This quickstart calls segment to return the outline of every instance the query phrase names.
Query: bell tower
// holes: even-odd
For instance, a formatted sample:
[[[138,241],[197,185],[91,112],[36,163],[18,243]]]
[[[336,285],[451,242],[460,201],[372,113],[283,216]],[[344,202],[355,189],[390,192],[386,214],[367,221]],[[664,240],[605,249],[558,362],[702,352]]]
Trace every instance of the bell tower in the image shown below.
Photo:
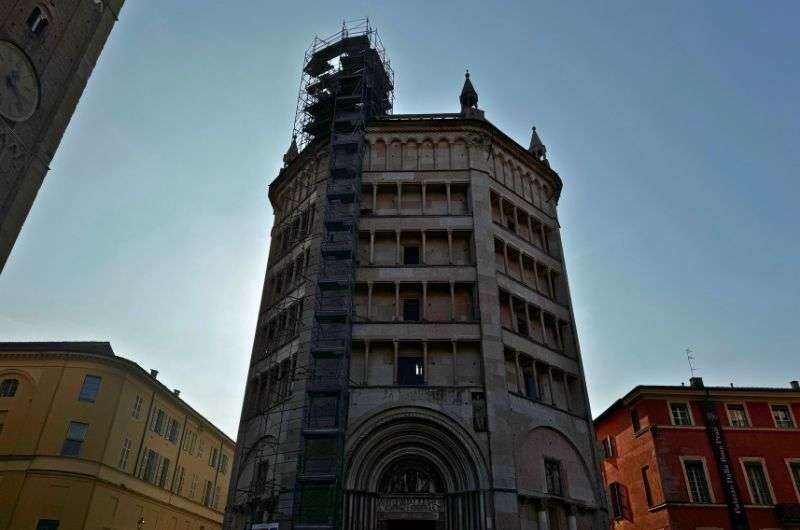
[[[48,170],[49,166],[100,53],[116,21],[124,0],[4,0],[0,5],[0,273],[4,266]]]

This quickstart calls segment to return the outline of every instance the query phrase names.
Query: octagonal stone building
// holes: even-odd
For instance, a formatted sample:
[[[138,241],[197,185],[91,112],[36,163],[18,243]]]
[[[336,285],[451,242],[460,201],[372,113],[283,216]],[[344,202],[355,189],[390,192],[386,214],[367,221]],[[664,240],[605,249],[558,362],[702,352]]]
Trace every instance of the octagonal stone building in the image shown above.
[[[390,115],[392,76],[375,31],[367,26],[315,41],[305,60],[301,126],[268,193],[275,215],[269,258],[243,408],[225,525],[227,529],[294,528],[485,530],[605,530],[606,510],[560,238],[556,209],[563,182],[547,161],[545,147],[534,130],[527,150],[490,123],[478,107],[478,96],[467,73],[457,113]]]

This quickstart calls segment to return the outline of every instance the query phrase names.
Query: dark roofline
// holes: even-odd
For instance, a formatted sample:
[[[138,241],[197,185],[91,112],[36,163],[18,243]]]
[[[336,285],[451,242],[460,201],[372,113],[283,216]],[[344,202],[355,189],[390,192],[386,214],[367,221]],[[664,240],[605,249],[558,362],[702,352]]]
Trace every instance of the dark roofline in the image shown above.
[[[613,402],[607,409],[594,418],[593,422],[595,426],[599,423],[604,420],[614,412],[627,405],[638,394],[653,392],[668,392],[681,393],[699,396],[706,395],[710,393],[738,393],[757,392],[795,394],[800,398],[800,390],[789,387],[750,387],[710,386],[694,387],[687,385],[637,385],[622,397]]]
[[[21,353],[47,353],[51,352],[96,355],[104,361],[112,361],[119,362],[134,370],[136,374],[144,378],[148,383],[157,385],[167,394],[181,406],[186,407],[208,426],[235,446],[236,442],[213,423],[179,396],[175,395],[174,391],[153,376],[136,362],[115,354],[109,342],[75,341],[55,341],[51,342],[0,342],[0,352],[10,353],[14,352]]]
[[[0,351],[6,352],[15,351],[32,351],[43,352],[47,351],[70,352],[79,352],[105,355],[114,357],[116,356],[109,342],[97,341],[38,341],[36,342],[0,342]]]

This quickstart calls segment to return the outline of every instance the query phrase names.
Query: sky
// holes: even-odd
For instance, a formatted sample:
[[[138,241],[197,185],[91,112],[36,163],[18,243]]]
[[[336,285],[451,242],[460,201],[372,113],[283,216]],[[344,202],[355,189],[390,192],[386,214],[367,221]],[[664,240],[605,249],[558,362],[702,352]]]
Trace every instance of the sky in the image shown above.
[[[395,113],[456,112],[465,67],[469,69],[487,119],[525,146],[534,123],[564,184],[559,211],[571,290],[593,413],[598,414],[637,384],[679,384],[690,376],[685,349],[692,348],[698,375],[714,385],[783,386],[800,377],[798,216],[800,159],[800,3],[788,1],[579,2],[575,1],[317,2],[129,0],[123,10],[66,133],[43,186],[0,279],[0,340],[108,340],[117,354],[160,371],[159,379],[235,438],[266,263],[272,214],[265,190],[278,171],[290,139],[303,56],[314,35],[337,32],[343,18],[369,17],[380,33],[396,74]]]

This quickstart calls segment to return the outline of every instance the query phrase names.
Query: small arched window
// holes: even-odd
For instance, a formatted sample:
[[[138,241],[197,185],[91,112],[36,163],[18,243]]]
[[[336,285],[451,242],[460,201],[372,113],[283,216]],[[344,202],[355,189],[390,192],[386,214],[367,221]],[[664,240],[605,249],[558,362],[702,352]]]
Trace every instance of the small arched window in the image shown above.
[[[32,11],[26,21],[26,23],[30,30],[35,35],[42,35],[47,27],[49,22],[46,12],[39,6],[37,6]]]
[[[0,397],[11,397],[15,396],[18,386],[18,379],[4,379],[0,384]]]

